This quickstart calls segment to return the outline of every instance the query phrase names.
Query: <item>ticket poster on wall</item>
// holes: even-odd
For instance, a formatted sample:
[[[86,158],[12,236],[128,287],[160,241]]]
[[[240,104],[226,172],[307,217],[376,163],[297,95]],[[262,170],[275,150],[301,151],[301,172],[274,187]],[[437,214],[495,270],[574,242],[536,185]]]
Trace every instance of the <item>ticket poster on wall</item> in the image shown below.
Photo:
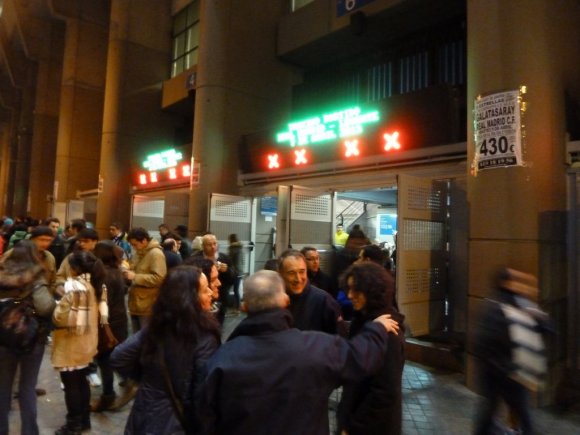
[[[505,91],[476,97],[474,105],[474,125],[475,155],[471,170],[474,175],[480,170],[504,167],[523,166],[522,153],[522,124],[521,120],[522,110],[522,94],[526,88],[516,90]]]

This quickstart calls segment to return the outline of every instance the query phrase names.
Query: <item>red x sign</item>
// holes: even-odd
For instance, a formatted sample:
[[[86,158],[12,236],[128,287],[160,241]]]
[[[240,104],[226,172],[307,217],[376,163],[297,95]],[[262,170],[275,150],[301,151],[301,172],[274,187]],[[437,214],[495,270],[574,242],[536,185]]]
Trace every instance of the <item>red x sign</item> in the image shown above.
[[[300,150],[296,150],[294,151],[295,157],[295,164],[297,165],[309,163],[308,162],[306,158],[306,149],[302,149]]]
[[[391,134],[384,134],[384,138],[386,142],[384,148],[385,151],[389,151],[393,149],[400,149],[401,147],[400,143],[398,142],[399,132],[395,132]]]
[[[358,156],[359,156],[360,153],[358,147],[358,142],[357,138],[352,140],[345,140],[344,144],[346,148],[345,153],[345,157]]]
[[[272,155],[268,155],[268,161],[269,161],[268,165],[268,169],[275,169],[280,167],[279,160],[278,162],[279,156],[278,154],[270,154]]]

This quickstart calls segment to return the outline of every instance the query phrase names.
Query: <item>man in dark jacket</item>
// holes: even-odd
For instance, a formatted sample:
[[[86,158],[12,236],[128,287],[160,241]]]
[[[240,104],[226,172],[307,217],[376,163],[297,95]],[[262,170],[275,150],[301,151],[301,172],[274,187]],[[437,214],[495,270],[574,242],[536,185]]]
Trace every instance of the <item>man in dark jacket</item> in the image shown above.
[[[284,281],[287,293],[290,299],[290,311],[294,320],[293,326],[301,330],[315,330],[335,334],[340,329],[339,325],[342,321],[339,305],[330,294],[314,286],[308,281],[306,260],[298,250],[286,250],[280,257],[279,272]]]
[[[233,332],[228,340],[210,359],[207,366],[208,374],[201,392],[202,405],[200,411],[208,426],[209,433],[245,435],[276,434],[329,434],[328,413],[328,399],[330,392],[343,382],[357,380],[377,370],[384,361],[388,337],[387,330],[396,331],[395,322],[383,315],[370,323],[357,337],[349,341],[340,337],[313,331],[300,331],[291,327],[292,317],[286,308],[289,298],[284,291],[284,283],[276,272],[263,270],[246,279],[242,308],[249,314]]]
[[[308,279],[312,285],[328,292],[336,299],[337,293],[337,286],[335,280],[321,270],[320,265],[320,256],[317,249],[310,246],[306,246],[299,251],[304,255],[306,262]]]

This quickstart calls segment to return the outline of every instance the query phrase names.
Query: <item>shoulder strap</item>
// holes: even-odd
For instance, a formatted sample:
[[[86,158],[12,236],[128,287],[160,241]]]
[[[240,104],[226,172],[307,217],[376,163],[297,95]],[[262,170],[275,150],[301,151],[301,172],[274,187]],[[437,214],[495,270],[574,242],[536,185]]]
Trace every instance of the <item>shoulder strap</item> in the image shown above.
[[[159,360],[164,378],[165,387],[169,395],[176,415],[186,433],[192,433],[192,431],[189,422],[185,417],[184,413],[183,404],[180,400],[175,393],[170,377],[168,368],[166,364],[163,345],[157,344]]]

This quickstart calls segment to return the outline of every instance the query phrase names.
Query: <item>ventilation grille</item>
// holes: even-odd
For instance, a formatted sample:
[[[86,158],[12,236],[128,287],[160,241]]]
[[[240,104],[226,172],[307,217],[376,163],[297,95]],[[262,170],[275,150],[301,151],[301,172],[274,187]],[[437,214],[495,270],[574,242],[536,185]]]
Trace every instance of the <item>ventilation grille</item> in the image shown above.
[[[135,216],[157,218],[163,218],[164,214],[164,200],[154,200],[135,198],[133,205],[133,215]]]
[[[406,293],[411,294],[434,293],[440,290],[441,282],[440,269],[435,267],[436,268],[420,269],[409,269],[405,271],[406,285]]]
[[[445,250],[444,228],[444,224],[440,222],[419,220],[405,219],[403,227],[403,240],[404,244],[403,249],[408,250],[436,251]]]
[[[325,222],[331,222],[331,200],[330,195],[318,195],[308,194],[292,191],[292,208],[291,219],[298,220]]]
[[[216,197],[218,198],[212,198],[212,203],[210,219],[213,221],[230,222],[247,223],[251,223],[251,201],[248,199],[234,199],[222,198]]]
[[[408,195],[408,209],[431,211],[435,213],[441,213],[443,209],[442,193],[440,190],[427,187],[413,186],[409,188]]]

